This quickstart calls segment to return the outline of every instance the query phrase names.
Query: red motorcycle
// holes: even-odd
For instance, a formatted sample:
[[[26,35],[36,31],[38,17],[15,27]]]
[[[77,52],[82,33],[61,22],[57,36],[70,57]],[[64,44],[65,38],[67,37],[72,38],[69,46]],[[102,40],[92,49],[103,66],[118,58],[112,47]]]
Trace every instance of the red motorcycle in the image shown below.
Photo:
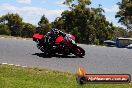
[[[46,54],[52,55],[50,54],[61,54],[67,56],[67,55],[74,54],[75,56],[82,57],[86,54],[85,53],[84,49],[83,49],[75,43],[75,37],[74,36],[70,34],[66,34],[66,35],[64,38],[63,36],[59,36],[57,37],[53,46],[52,49],[46,49],[46,47],[47,45],[43,43],[42,39],[44,35],[38,34],[34,34],[33,37],[33,42],[34,40],[37,44],[38,49],[39,49]]]

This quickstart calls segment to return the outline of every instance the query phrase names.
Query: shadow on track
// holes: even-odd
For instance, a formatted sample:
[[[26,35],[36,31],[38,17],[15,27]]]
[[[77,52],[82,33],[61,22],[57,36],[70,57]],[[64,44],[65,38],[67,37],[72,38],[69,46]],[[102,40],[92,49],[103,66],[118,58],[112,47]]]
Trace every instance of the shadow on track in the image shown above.
[[[46,58],[50,58],[54,57],[61,58],[80,58],[76,56],[71,55],[73,56],[69,55],[71,56],[66,56],[57,54],[53,55],[46,55],[43,53],[36,53],[31,55],[35,55],[39,57]],[[83,58],[83,57],[82,56],[82,58]]]

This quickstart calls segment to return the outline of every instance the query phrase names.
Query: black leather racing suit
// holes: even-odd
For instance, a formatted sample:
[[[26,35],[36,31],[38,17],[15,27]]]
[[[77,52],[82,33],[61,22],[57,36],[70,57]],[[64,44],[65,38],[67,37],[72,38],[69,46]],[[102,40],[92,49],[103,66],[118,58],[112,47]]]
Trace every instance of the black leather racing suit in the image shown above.
[[[57,29],[53,28],[53,30],[52,28],[50,32],[49,32],[44,36],[42,41],[43,41],[45,45],[46,43],[46,47],[47,49],[45,50],[50,51],[53,47],[53,46],[55,43],[56,38],[61,35],[64,37],[66,36],[66,33],[63,32]]]

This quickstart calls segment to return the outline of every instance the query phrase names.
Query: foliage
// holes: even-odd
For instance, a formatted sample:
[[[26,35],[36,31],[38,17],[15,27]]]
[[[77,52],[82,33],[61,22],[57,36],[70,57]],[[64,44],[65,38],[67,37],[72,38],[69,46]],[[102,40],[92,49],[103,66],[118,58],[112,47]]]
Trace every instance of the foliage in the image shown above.
[[[7,25],[11,31],[11,35],[13,36],[17,36],[21,35],[22,25],[22,18],[17,14],[11,14],[7,13],[9,14],[3,15],[0,19],[0,23],[3,24]]]
[[[114,34],[115,39],[117,37],[128,37],[128,33],[124,28],[120,27],[115,27]]]
[[[11,33],[11,32],[8,26],[3,24],[0,24],[0,35],[10,35]]]
[[[72,33],[80,40],[78,41],[82,43],[93,44],[102,44],[104,40],[109,39],[111,39],[113,36],[114,29],[113,24],[108,22],[105,17],[105,15],[103,15],[104,11],[101,7],[101,5],[100,4],[98,8],[91,8],[88,6],[92,3],[91,2],[90,0],[65,0],[64,4],[68,6],[70,9],[71,10],[66,10],[63,12],[62,13],[61,18],[58,19],[60,19],[64,22],[61,23],[63,23],[63,27],[61,28],[63,28],[67,31]]]
[[[127,37],[131,37],[132,39],[132,31],[130,31],[129,30],[128,35]]]
[[[48,19],[44,16],[46,15],[43,15],[38,23],[38,27],[36,28],[36,32],[42,34],[46,34],[51,28],[51,26]]]
[[[61,15],[61,17],[57,17],[54,21],[50,23],[48,19],[43,14],[39,22],[37,27],[29,23],[24,23],[21,17],[17,14],[11,14],[9,13],[0,17],[0,34],[10,35],[15,36],[27,37],[31,37],[33,33],[47,34],[46,33],[52,28],[58,28],[58,29],[68,33],[70,33],[76,36],[76,38],[77,42],[82,43],[91,44],[95,44],[100,45],[98,44],[103,44],[103,41],[117,37],[132,37],[132,33],[131,31],[127,31],[124,29],[120,27],[117,27],[113,26],[113,23],[108,22],[104,14],[104,10],[102,9],[100,3],[98,7],[99,8],[94,8],[90,7],[91,1],[89,0],[65,0],[64,3],[65,5],[69,7],[69,10],[64,10]],[[131,10],[132,6],[131,4],[132,2],[129,0],[122,0],[122,2],[118,3],[120,9],[117,13],[116,17],[119,18],[119,22],[120,22],[126,26],[130,29],[131,29],[132,25]]]
[[[117,21],[126,26],[128,26],[126,27],[130,30],[132,30],[132,0],[122,0],[122,1],[117,3],[119,6],[119,11],[117,13],[115,17],[120,19],[118,20],[120,21]]]
[[[32,37],[32,36],[35,32],[35,26],[34,26],[31,24],[27,23],[23,23],[23,28],[21,34],[22,37]]]
[[[56,28],[60,30],[65,31],[64,28],[64,21],[61,17],[57,17],[54,21],[54,22],[51,23],[52,27],[52,28]]]
[[[5,15],[4,14],[1,18],[0,16],[0,34],[2,34],[14,36],[29,37],[31,37],[34,32],[35,34],[35,26],[31,25],[33,24],[25,23],[23,22],[21,17],[17,14],[12,14],[14,13],[10,14],[9,13]]]

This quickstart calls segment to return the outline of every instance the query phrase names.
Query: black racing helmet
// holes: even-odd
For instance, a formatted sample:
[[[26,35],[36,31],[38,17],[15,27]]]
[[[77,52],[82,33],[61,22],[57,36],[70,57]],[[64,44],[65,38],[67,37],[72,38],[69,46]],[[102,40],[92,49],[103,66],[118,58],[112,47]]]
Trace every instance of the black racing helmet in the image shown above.
[[[59,30],[55,28],[54,27],[51,31],[51,33],[56,34],[60,33],[59,32]]]

